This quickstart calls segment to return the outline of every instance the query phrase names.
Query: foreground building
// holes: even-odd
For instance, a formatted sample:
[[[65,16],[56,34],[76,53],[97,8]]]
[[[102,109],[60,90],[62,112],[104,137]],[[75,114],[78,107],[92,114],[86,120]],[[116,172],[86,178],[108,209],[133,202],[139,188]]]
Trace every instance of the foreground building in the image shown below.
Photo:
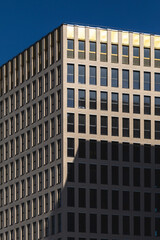
[[[160,36],[151,35],[80,26],[73,26],[64,24],[33,45],[0,68],[0,240],[35,240],[39,239],[70,240],[126,240],[159,239],[160,235]]]

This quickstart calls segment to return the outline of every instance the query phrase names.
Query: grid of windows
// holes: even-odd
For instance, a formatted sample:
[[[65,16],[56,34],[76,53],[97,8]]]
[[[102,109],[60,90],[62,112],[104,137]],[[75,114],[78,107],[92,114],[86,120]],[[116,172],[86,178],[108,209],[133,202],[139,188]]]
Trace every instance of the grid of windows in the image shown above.
[[[101,240],[109,240],[109,234],[116,235],[120,234],[142,238],[156,238],[160,236],[159,226],[160,198],[159,190],[160,186],[160,176],[159,161],[160,149],[159,143],[160,137],[160,99],[159,95],[160,87],[160,49],[154,49],[154,65],[151,53],[153,49],[140,46],[119,45],[115,38],[109,47],[108,35],[103,37],[107,39],[99,43],[99,37],[86,43],[85,37],[73,39],[71,26],[69,36],[66,40],[66,47],[63,43],[60,28],[56,30],[38,42],[33,46],[0,68],[0,184],[0,239],[32,239],[43,239],[51,235],[59,234],[58,240],[61,240],[61,233],[64,229],[62,223],[66,219],[67,240],[76,240],[75,233],[80,232],[79,240],[87,240],[86,234],[91,233],[90,240],[97,240],[97,233]],[[68,59],[66,64],[60,62],[62,48],[67,48],[63,55]],[[67,172],[66,192],[62,187],[63,178]],[[61,211],[66,197],[67,212]],[[63,168],[62,158],[66,159],[66,172]],[[106,65],[106,61],[111,61],[112,65]],[[122,68],[118,66],[118,62],[123,64]],[[139,67],[143,63],[145,70]],[[89,58],[90,64],[84,60]],[[152,65],[156,70],[148,68]],[[62,132],[64,136],[63,141],[61,136]],[[132,137],[133,143],[129,143]],[[150,213],[154,210],[154,216]],[[82,60],[77,62],[77,58]],[[129,63],[133,65],[131,69]],[[144,59],[140,59],[143,55]],[[154,194],[152,190],[154,186]]]

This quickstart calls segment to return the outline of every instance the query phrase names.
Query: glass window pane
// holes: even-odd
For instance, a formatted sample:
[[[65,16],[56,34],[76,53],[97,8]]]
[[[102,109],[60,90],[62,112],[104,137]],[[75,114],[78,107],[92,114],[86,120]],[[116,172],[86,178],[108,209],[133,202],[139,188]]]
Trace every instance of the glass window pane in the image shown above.
[[[81,51],[85,51],[85,42],[83,41],[79,41],[79,50]]]
[[[71,107],[74,108],[74,89],[67,89],[67,107]]]
[[[74,65],[72,64],[67,64],[67,82],[72,83],[74,82]]]
[[[129,88],[129,70],[122,70],[122,87],[125,88]]]
[[[96,43],[94,42],[90,42],[90,52],[96,52]]]
[[[144,90],[146,90],[150,91],[151,89],[151,77],[150,72],[144,72]]]
[[[133,89],[140,89],[140,72],[138,71],[133,71]]]
[[[118,45],[112,44],[112,54],[116,54],[117,56],[118,52]]]
[[[155,73],[155,91],[160,91],[160,73]]]
[[[101,43],[101,53],[102,53],[106,54],[107,52],[107,44],[103,43]]]
[[[101,86],[107,86],[107,68],[102,67],[100,68],[101,74]]]
[[[127,56],[129,56],[129,47],[127,46],[122,46],[122,55]]]
[[[140,51],[139,47],[133,47],[133,56],[135,57],[139,57],[140,56],[140,52],[139,49]]]
[[[150,49],[148,48],[144,48],[144,58],[150,58]]]
[[[73,50],[74,48],[74,40],[72,40],[68,39],[67,43],[67,47],[69,50]]]
[[[96,85],[96,67],[92,66],[90,66],[90,84],[92,85]]]
[[[155,59],[159,59],[160,61],[160,50],[156,49],[155,50]]]
[[[112,87],[118,87],[118,69],[112,69]]]
[[[78,75],[79,73],[78,78],[78,82],[82,84],[85,84],[85,65],[79,65],[78,68],[78,72],[79,70]]]

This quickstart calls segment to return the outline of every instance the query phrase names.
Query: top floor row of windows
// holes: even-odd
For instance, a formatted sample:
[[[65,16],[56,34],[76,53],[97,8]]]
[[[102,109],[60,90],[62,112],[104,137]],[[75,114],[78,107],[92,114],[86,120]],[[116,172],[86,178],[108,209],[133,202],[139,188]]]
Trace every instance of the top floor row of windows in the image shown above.
[[[121,52],[119,51],[119,47],[121,47],[117,44],[111,44],[111,49],[110,58],[112,63],[120,63],[120,58],[123,65],[124,64],[130,64],[132,60],[133,65],[140,66],[141,64],[141,58],[143,57],[143,64],[144,66],[148,67],[152,65],[156,68],[160,68],[160,49],[154,49],[154,54],[153,65],[152,63],[151,52],[151,48],[147,47],[143,47],[143,56],[140,55],[142,55],[141,52],[141,48],[138,46],[133,46],[131,52],[132,50],[132,54],[130,54],[130,46],[126,45],[122,45]],[[94,61],[98,60],[98,52],[99,54],[99,60],[102,62],[107,62],[109,59],[109,45],[106,43],[102,43],[98,44],[98,43],[94,41],[90,41],[89,44],[89,48],[87,52],[86,49],[86,42],[83,40],[78,40],[78,58],[81,59],[85,59],[89,56],[89,60]],[[67,57],[70,58],[75,58],[75,41],[72,39],[67,39]],[[131,56],[129,55],[132,55],[132,59],[131,61]]]

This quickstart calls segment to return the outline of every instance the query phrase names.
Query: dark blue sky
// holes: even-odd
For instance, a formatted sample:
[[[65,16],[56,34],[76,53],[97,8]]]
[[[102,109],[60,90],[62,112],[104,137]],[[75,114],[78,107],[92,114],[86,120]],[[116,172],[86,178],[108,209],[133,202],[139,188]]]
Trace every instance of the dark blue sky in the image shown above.
[[[140,32],[153,33],[160,34],[160,0],[108,0],[54,0],[7,0],[1,1],[0,8],[0,65],[1,65],[38,40],[59,25],[63,23],[72,23],[88,25],[102,26],[110,28],[121,29]]]

